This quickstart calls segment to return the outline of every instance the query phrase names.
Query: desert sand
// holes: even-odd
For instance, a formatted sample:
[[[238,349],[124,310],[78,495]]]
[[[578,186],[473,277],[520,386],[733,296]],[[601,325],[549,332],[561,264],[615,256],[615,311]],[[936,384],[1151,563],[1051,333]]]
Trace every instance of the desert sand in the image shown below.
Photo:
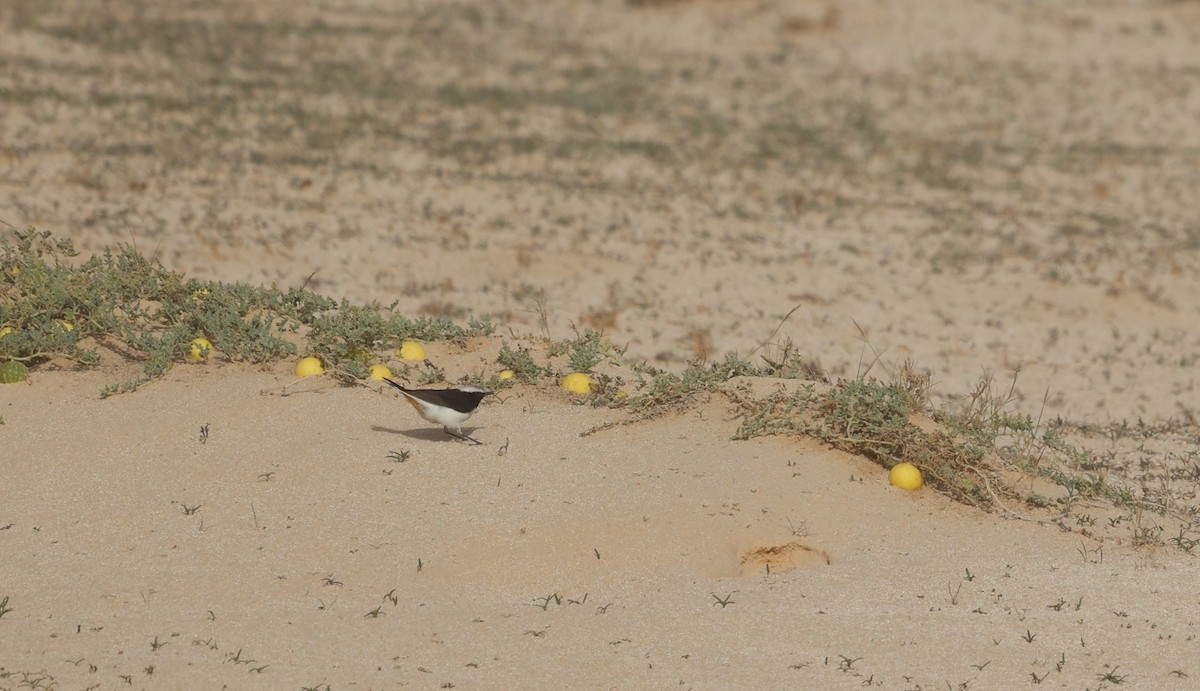
[[[113,361],[92,370],[54,359],[0,394],[0,689],[776,688],[1001,689],[1021,687],[1187,689],[1200,687],[1200,564],[1178,535],[1195,537],[1200,280],[1200,10],[1197,2],[698,1],[107,3],[8,0],[0,10],[0,231],[34,226],[73,240],[84,256],[124,242],[191,278],[307,287],[341,299],[393,303],[405,314],[491,319],[495,337],[426,346],[449,382],[494,369],[501,339],[537,348],[590,327],[659,369],[792,345],[825,380],[894,374],[906,359],[930,376],[935,407],[961,406],[982,375],[1016,384],[1011,405],[1091,450],[1105,479],[1172,506],[1168,517],[1105,505],[970,508],[928,487],[909,493],[888,485],[884,467],[799,435],[733,440],[743,410],[729,393],[791,384],[734,380],[672,412],[632,424],[626,410],[591,407],[553,385],[518,385],[487,401],[467,425],[480,447],[450,440],[379,384],[295,378],[291,361],[258,368],[220,358],[176,368],[135,392],[102,399],[98,392],[139,365]],[[1013,486],[1050,491],[1017,473]]]

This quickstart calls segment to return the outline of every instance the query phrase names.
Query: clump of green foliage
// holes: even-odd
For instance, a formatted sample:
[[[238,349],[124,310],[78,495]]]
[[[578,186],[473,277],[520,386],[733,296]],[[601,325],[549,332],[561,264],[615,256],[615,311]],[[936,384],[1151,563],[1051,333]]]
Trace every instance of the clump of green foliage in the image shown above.
[[[445,316],[411,319],[394,312],[395,303],[386,308],[375,302],[364,305],[356,305],[343,301],[303,322],[308,328],[306,334],[309,350],[335,366],[335,372],[354,378],[366,378],[375,351],[393,347],[405,340],[433,341],[444,340],[460,341],[469,336],[491,333],[492,328],[489,322],[473,321],[469,328],[463,328]]]
[[[0,341],[0,360],[36,364],[59,356],[89,367],[98,364],[101,348],[144,363],[141,376],[106,387],[103,396],[129,391],[161,375],[186,356],[194,338],[205,337],[229,360],[263,363],[298,354],[300,343],[307,354],[319,356],[336,375],[350,378],[366,376],[372,349],[395,346],[404,339],[461,339],[476,333],[491,333],[492,326],[485,321],[473,321],[467,330],[444,318],[409,319],[375,303],[359,306],[334,300],[300,288],[289,289],[191,280],[146,258],[130,245],[121,245],[80,263],[72,261],[77,255],[70,240],[52,238],[50,232],[30,229],[0,240],[0,327],[11,328]]]
[[[963,417],[957,432],[935,424],[917,425],[917,417],[929,415],[928,378],[916,375],[909,365],[894,380],[887,382],[864,376],[849,380],[840,380],[821,392],[810,384],[791,392],[780,391],[762,400],[741,402],[745,415],[735,438],[743,439],[762,435],[794,433],[813,437],[841,450],[861,455],[889,468],[901,462],[913,463],[920,469],[929,484],[965,503],[990,507],[1004,490],[985,458],[1001,431],[996,418],[977,417],[972,422]]]
[[[939,428],[924,429],[914,423],[914,416],[926,414],[926,402],[921,391],[899,382],[883,382],[870,378],[839,382],[817,400],[813,410],[818,422],[813,435],[835,447],[865,456],[889,468],[900,462],[909,462],[919,467],[929,483],[966,503],[988,506],[993,500],[983,456],[984,446],[963,444]]]
[[[553,372],[552,368],[547,365],[538,365],[530,349],[518,344],[516,349],[511,348],[508,343],[503,342],[497,359],[498,363],[507,369],[512,370],[516,378],[527,383],[537,383],[541,378],[551,376]]]
[[[593,406],[614,405],[617,400],[625,395],[618,389],[623,382],[621,378],[609,374],[593,372],[594,368],[605,363],[617,367],[625,366],[623,359],[626,348],[615,345],[599,332],[587,328],[582,334],[576,331],[574,339],[547,342],[544,354],[549,358],[566,356],[566,373],[590,373],[593,382],[592,394],[585,400]],[[504,341],[496,361],[504,367],[513,371],[516,379],[529,384],[539,384],[543,379],[563,376],[564,370],[558,370],[551,363],[539,364],[530,348],[519,344],[514,348]],[[497,379],[493,383],[483,382],[481,386],[494,388],[504,384]]]
[[[1035,506],[1047,506],[1053,502],[1034,493],[1022,493],[1001,477],[999,470],[1007,468],[1038,475],[1065,489],[1064,511],[1080,499],[1103,499],[1123,507],[1138,503],[1127,489],[1108,483],[1095,473],[1076,474],[1068,469],[1088,467],[1089,453],[1064,441],[1052,428],[1042,431],[1029,415],[1013,414],[1007,410],[1015,395],[1015,381],[1006,391],[994,392],[992,379],[985,376],[960,410],[934,410],[929,399],[929,377],[917,374],[908,362],[890,382],[864,376],[851,380],[841,380],[822,390],[810,383],[792,391],[777,391],[764,399],[738,401],[744,414],[735,438],[741,439],[774,434],[799,434],[816,438],[838,449],[866,457],[887,468],[904,461],[918,466],[929,485],[964,503],[987,508],[1003,508],[1005,498]]]
[[[731,353],[722,361],[710,364],[697,359],[690,362],[682,374],[677,374],[661,371],[647,365],[640,365],[633,368],[638,377],[639,393],[628,400],[628,407],[641,417],[650,417],[675,407],[687,405],[696,395],[714,390],[720,385],[736,376],[763,376],[762,371],[743,358]]]
[[[600,333],[587,328],[582,334],[576,332],[576,337],[566,341],[551,343],[548,349],[548,354],[553,357],[566,354],[571,372],[588,373],[595,367],[605,361],[619,363],[626,350],[613,344]]]

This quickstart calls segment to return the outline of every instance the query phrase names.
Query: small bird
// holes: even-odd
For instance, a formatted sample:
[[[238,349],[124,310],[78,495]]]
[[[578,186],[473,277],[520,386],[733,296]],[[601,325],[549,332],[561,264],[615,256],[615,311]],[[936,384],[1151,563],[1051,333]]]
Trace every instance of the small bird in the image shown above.
[[[468,441],[478,445],[483,444],[463,432],[462,425],[478,408],[483,398],[494,393],[471,386],[463,386],[446,389],[409,389],[386,377],[387,382],[398,390],[426,421],[442,425],[445,432],[461,440]]]

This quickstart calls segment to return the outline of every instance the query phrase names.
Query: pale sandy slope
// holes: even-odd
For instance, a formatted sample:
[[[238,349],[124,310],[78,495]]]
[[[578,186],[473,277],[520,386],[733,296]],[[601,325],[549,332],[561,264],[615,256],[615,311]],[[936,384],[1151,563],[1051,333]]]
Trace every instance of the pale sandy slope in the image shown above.
[[[723,395],[688,412],[579,437],[617,413],[574,405],[563,392],[516,387],[471,420],[485,446],[465,447],[428,428],[390,392],[309,380],[280,395],[291,374],[226,368],[182,367],[134,394],[98,401],[101,373],[39,373],[32,384],[0,387],[5,455],[0,540],[8,612],[0,621],[0,689],[41,677],[63,688],[153,688],[326,688],[562,688],[854,688],[871,681],[878,688],[1013,688],[1045,675],[1055,688],[1095,688],[1114,666],[1128,688],[1195,688],[1198,565],[1171,552],[1136,551],[1111,541],[1104,546],[1052,527],[982,514],[925,490],[909,494],[888,486],[878,466],[792,438],[729,441],[737,424]],[[392,450],[412,452],[404,464],[386,460]]]

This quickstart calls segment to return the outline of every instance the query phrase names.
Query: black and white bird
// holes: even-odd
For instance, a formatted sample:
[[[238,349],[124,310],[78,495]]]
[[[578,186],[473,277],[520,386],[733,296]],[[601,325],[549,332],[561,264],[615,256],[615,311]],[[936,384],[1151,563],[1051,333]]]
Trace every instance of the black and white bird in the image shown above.
[[[458,439],[471,442],[477,445],[482,443],[466,434],[462,428],[462,424],[475,413],[483,399],[493,393],[473,386],[463,386],[446,389],[409,389],[390,379],[384,378],[387,382],[397,389],[425,420],[443,426],[444,431]]]

